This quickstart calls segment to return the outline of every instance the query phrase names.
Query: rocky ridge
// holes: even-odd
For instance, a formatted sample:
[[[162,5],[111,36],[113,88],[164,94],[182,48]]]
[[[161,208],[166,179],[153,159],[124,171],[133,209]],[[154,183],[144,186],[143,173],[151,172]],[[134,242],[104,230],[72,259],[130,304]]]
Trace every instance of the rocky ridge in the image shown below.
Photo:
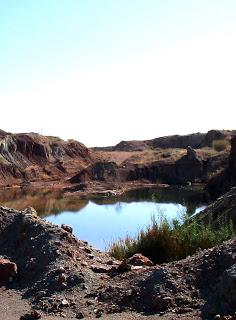
[[[92,162],[92,157],[88,148],[87,148],[82,144],[74,140],[66,141],[56,137],[46,137],[35,133],[21,134],[13,134],[1,132],[0,137],[0,185],[6,185],[19,184],[23,185],[37,181],[50,181],[62,179],[73,174],[79,169],[83,168]]]
[[[196,133],[185,135],[173,135],[156,138],[149,140],[142,140],[122,141],[117,144],[118,145],[106,147],[96,147],[92,149],[99,151],[142,151],[146,149],[155,149],[160,148],[164,149],[171,148],[178,148],[185,149],[189,146],[194,149],[197,149],[205,147],[211,147],[214,140],[229,139],[231,135],[235,131],[225,130],[211,130],[206,133]]]

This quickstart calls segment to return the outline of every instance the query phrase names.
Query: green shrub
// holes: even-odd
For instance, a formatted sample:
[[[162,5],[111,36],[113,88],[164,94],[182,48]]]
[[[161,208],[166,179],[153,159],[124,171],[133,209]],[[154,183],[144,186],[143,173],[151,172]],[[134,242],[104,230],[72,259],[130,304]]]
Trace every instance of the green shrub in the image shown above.
[[[139,232],[136,238],[132,238],[127,236],[124,240],[120,240],[111,244],[108,249],[110,255],[120,260],[131,256],[136,253],[141,253],[149,258],[156,263],[163,263],[181,259],[193,254],[199,250],[209,248],[219,244],[226,240],[227,240],[234,236],[234,231],[232,222],[226,221],[221,221],[219,229],[212,228],[212,221],[205,223],[196,219],[190,219],[184,216],[182,222],[181,220],[173,219],[170,221],[161,215],[158,220],[155,216],[152,216],[151,222],[147,228]]]
[[[230,143],[226,140],[223,139],[219,140],[215,140],[212,142],[212,146],[214,150],[218,152],[226,150],[229,144]]]

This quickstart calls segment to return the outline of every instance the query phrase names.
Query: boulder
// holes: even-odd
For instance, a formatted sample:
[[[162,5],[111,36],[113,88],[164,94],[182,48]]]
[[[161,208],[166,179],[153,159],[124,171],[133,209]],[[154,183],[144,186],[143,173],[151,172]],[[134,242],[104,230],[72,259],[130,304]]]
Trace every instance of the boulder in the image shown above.
[[[4,285],[8,283],[11,279],[13,277],[17,274],[17,266],[13,261],[12,263],[9,259],[1,258],[0,259],[0,285]]]
[[[198,158],[196,153],[195,150],[188,146],[187,149],[187,154],[180,159],[176,161],[175,165],[176,169],[176,183],[183,183],[201,181],[203,178],[203,161],[199,158]]]
[[[90,180],[105,181],[113,181],[116,176],[117,172],[117,168],[118,168],[115,162],[105,161],[100,161],[91,165],[84,169],[79,172],[69,180],[72,183],[83,183]]]

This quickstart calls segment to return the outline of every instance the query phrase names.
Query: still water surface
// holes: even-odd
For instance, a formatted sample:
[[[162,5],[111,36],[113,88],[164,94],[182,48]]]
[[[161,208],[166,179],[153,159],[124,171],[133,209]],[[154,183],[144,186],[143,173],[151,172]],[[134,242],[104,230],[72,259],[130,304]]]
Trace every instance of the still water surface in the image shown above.
[[[139,230],[149,224],[152,215],[159,216],[161,212],[168,218],[178,217],[185,212],[190,215],[198,212],[205,207],[206,200],[204,194],[200,189],[181,187],[171,187],[159,189],[146,189],[130,192],[119,198],[107,198],[88,200],[79,200],[74,196],[65,198],[60,192],[55,192],[44,190],[24,190],[20,189],[3,191],[0,192],[0,204],[6,206],[18,209],[23,209],[28,206],[34,207],[40,216],[53,223],[59,225],[63,224],[70,225],[73,229],[73,233],[78,237],[89,242],[92,245],[99,249],[104,250],[111,241],[123,238],[127,235],[135,236]]]

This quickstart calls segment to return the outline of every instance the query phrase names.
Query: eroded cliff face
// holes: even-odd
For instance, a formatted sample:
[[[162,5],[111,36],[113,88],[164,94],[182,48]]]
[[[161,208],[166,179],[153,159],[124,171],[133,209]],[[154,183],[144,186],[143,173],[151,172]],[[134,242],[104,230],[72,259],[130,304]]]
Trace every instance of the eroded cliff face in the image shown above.
[[[124,153],[129,154],[130,158],[122,161],[110,160],[109,155],[105,152],[96,152],[87,148],[79,142],[73,140],[65,141],[59,138],[55,137],[42,136],[36,133],[20,134],[11,134],[0,130],[0,185],[4,186],[23,185],[33,183],[40,183],[51,182],[55,185],[64,183],[65,188],[71,183],[83,183],[89,181],[109,182],[111,186],[128,182],[145,180],[152,183],[183,184],[191,182],[206,182],[209,175],[220,167],[225,167],[225,160],[227,153],[216,153],[212,156],[202,157],[203,151],[195,152],[191,145],[200,146],[202,140],[205,145],[210,144],[213,140],[221,138],[223,133],[219,131],[209,131],[206,135],[196,134],[185,136],[176,136],[164,137],[152,140],[140,142],[128,142],[120,143],[120,148],[142,150],[138,156],[136,151],[113,151],[118,159],[122,159]],[[235,151],[232,151],[230,168],[235,168]],[[186,152],[180,148],[188,142],[191,144],[187,148]],[[177,147],[174,149],[164,149],[170,145]],[[155,149],[159,144],[163,145],[163,149]],[[148,150],[143,151],[147,146]],[[87,186],[83,185],[83,189]]]
[[[186,154],[176,160],[174,158],[170,158],[154,161],[143,163],[123,163],[119,165],[111,161],[102,161],[94,163],[78,172],[77,174],[70,179],[70,183],[82,183],[90,181],[97,181],[113,183],[123,183],[133,181],[140,181],[144,180],[153,183],[184,184],[197,182],[204,183],[206,182],[210,173],[215,171],[219,167],[225,166],[225,155],[220,155],[204,159],[198,156],[195,150],[189,146],[186,151]]]
[[[217,175],[212,178],[207,185],[207,190],[213,199],[217,199],[216,198],[230,190],[231,188],[236,186],[236,135],[233,135],[231,141],[231,149],[226,169],[221,172]]]
[[[41,181],[58,179],[69,176],[88,165],[92,162],[91,153],[84,145],[76,141],[69,141],[67,142],[59,138],[42,136],[34,133],[26,134],[15,134],[1,133],[0,131],[0,185],[9,185],[29,182],[34,181]]]

